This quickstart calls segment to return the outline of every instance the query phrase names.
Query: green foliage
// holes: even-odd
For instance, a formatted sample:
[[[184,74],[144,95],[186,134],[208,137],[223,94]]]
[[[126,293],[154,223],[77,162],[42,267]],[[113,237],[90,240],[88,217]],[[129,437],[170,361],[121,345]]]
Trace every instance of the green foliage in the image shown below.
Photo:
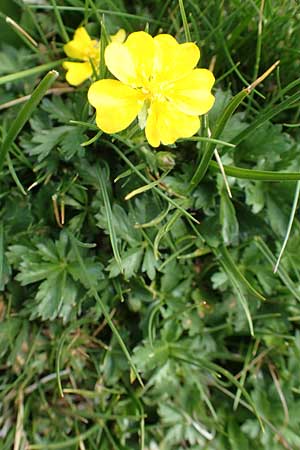
[[[280,180],[290,173],[297,180],[300,166],[299,121],[300,111],[298,46],[300,35],[298,2],[176,1],[70,0],[46,2],[15,2],[20,24],[39,44],[34,50],[24,43],[12,48],[10,38],[5,38],[0,49],[1,147],[5,149],[0,177],[0,438],[3,449],[170,450],[249,450],[276,450],[300,448],[299,394],[300,321],[300,228],[298,211],[277,274],[272,272],[287,231],[297,182]],[[202,123],[201,133],[192,140],[181,140],[171,147],[151,149],[135,125],[114,137],[99,133],[86,97],[89,81],[75,89],[67,86],[62,67],[56,84],[38,89],[38,102],[31,98],[22,111],[23,96],[32,93],[49,64],[59,66],[64,40],[82,23],[96,37],[104,28],[111,34],[123,26],[127,32],[146,28],[153,34],[161,31],[174,34],[182,43],[188,35],[201,46],[201,66],[206,68],[215,55],[216,104]],[[238,92],[278,59],[282,59],[279,68],[251,93]],[[216,148],[227,171],[236,176],[226,177],[233,197],[229,198],[219,166],[210,160]]]
[[[42,320],[53,319],[60,317],[65,321],[69,320],[71,315],[76,316],[80,310],[83,294],[80,284],[85,285],[85,281],[82,275],[80,266],[78,261],[72,250],[69,246],[67,235],[63,232],[61,232],[58,240],[54,242],[43,239],[35,240],[34,245],[28,246],[18,244],[10,246],[8,250],[7,257],[13,268],[15,267],[20,270],[16,278],[22,286],[26,286],[40,282],[36,292],[35,298],[28,308],[31,313],[30,318],[41,317]],[[98,280],[103,279],[102,266],[100,262],[94,262],[93,257],[85,258],[85,264],[89,275],[89,279],[92,284],[96,286]],[[78,310],[74,309],[76,304]]]

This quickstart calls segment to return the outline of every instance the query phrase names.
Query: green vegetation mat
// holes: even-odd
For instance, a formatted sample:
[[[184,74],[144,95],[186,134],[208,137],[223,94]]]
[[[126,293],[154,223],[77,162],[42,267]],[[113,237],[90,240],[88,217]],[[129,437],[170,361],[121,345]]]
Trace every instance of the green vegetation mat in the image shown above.
[[[300,229],[298,206],[300,187],[300,3],[295,0],[180,0],[64,0],[1,0],[0,5],[0,378],[0,450],[230,450],[294,450],[300,448]],[[136,122],[120,133],[104,134],[95,124],[95,112],[86,99],[91,80],[72,87],[66,81],[64,46],[81,25],[101,43],[100,78],[110,77],[104,62],[104,47],[121,27],[128,33],[144,30],[153,36],[163,32],[173,35],[179,42],[194,41],[201,50],[200,68],[211,68],[216,79],[212,92],[216,98],[213,108],[201,120],[200,132],[189,138],[177,140],[174,144],[152,148]]]

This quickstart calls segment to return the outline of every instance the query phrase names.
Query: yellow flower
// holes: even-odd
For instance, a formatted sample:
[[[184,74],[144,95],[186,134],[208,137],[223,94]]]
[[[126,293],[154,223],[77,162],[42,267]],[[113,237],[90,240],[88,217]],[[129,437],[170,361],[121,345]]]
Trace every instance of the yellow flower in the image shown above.
[[[145,126],[146,139],[154,147],[158,147],[161,143],[165,145],[174,143],[177,139],[190,137],[198,131],[200,126],[199,116],[208,112],[214,104],[214,97],[210,92],[215,80],[210,70],[195,68],[200,58],[200,49],[192,42],[180,44],[170,34],[162,34],[152,37],[143,31],[130,34],[124,43],[110,43],[105,50],[105,61],[109,70],[117,79],[103,79],[92,84],[88,92],[88,100],[96,109],[96,122],[99,128],[107,133],[115,133],[123,130],[129,126],[138,115],[141,127]]]
[[[81,60],[84,62],[70,62],[68,61],[63,63],[63,67],[67,70],[66,79],[70,85],[77,86],[93,75],[93,71],[98,71],[100,60],[100,46],[98,40],[92,40],[84,27],[80,27],[75,31],[74,38],[64,46],[64,50],[67,55],[72,58]],[[112,42],[117,42],[122,43],[125,39],[125,31],[121,29],[114,35],[110,36]]]

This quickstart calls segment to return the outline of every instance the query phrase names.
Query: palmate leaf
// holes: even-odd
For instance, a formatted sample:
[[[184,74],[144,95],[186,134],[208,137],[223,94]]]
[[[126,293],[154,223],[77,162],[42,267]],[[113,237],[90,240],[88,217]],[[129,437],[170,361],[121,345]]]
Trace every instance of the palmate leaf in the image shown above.
[[[137,245],[141,242],[142,238],[140,231],[134,227],[135,223],[132,216],[125,211],[120,205],[114,204],[112,208],[112,221],[115,231],[117,239],[122,239],[123,241],[127,241],[129,245],[133,247]],[[95,216],[97,220],[97,226],[102,229],[104,229],[107,234],[109,233],[108,228],[108,223],[107,218],[105,214],[105,208],[101,206],[101,211]]]
[[[60,96],[53,96],[52,101],[46,98],[42,101],[41,108],[43,110],[53,119],[55,119],[63,123],[67,123],[71,120],[75,118],[72,109],[72,101],[69,99],[63,101]]]
[[[124,273],[125,279],[130,279],[139,270],[141,263],[144,249],[140,247],[135,247],[129,249],[121,255],[122,272]],[[108,266],[107,265],[107,270],[109,270],[109,276],[112,278],[117,276],[121,273],[120,268],[114,258]]]
[[[31,314],[31,318],[39,317],[43,320],[52,320],[57,317],[61,317],[65,320],[70,316],[72,309],[75,305],[78,291],[78,289],[74,281],[63,271],[50,276],[40,284],[35,299],[36,306]]]
[[[72,126],[63,125],[52,128],[37,130],[36,131],[32,140],[23,142],[23,146],[30,155],[36,157],[39,162],[48,157],[52,150],[58,149],[62,159],[68,160],[72,158],[74,155],[83,156],[85,152],[83,147],[81,147],[81,143],[87,138],[80,129]]]
[[[73,127],[67,126],[60,126],[54,128],[41,130],[35,133],[31,143],[29,143],[25,146],[28,148],[28,153],[32,156],[36,156],[38,161],[41,161],[46,158],[49,154],[61,141],[64,136],[73,129]]]
[[[31,285],[40,282],[35,293],[34,300],[30,302],[29,307],[31,314],[31,318],[40,317],[44,320],[52,320],[59,316],[66,322],[75,310],[74,307],[76,303],[81,297],[82,291],[82,286],[86,287],[86,281],[82,274],[80,266],[72,250],[69,246],[69,241],[64,231],[62,231],[58,240],[54,242],[50,240],[31,244],[31,247],[23,245],[14,245],[9,247],[8,256],[8,260],[18,272],[16,279],[24,286]],[[93,258],[85,256],[86,269],[89,277],[89,285],[96,286],[98,281],[103,278],[102,267],[100,263],[96,263]],[[81,249],[82,255],[87,249]]]
[[[0,75],[14,73],[23,70],[31,65],[31,61],[28,57],[31,53],[25,48],[20,46],[17,50],[15,47],[3,44],[2,46],[3,51],[0,52]]]

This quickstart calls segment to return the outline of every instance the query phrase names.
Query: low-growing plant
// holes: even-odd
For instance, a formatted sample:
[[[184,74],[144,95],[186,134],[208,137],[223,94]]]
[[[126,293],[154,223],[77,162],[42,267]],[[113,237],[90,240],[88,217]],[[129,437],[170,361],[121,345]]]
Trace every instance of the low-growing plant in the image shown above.
[[[300,449],[299,376],[300,229],[297,209],[300,187],[299,117],[300,113],[299,44],[299,4],[295,1],[226,2],[162,1],[80,0],[33,2],[23,1],[0,5],[0,20],[7,25],[0,53],[1,134],[0,163],[1,202],[0,209],[0,439],[3,449],[188,450]]]

